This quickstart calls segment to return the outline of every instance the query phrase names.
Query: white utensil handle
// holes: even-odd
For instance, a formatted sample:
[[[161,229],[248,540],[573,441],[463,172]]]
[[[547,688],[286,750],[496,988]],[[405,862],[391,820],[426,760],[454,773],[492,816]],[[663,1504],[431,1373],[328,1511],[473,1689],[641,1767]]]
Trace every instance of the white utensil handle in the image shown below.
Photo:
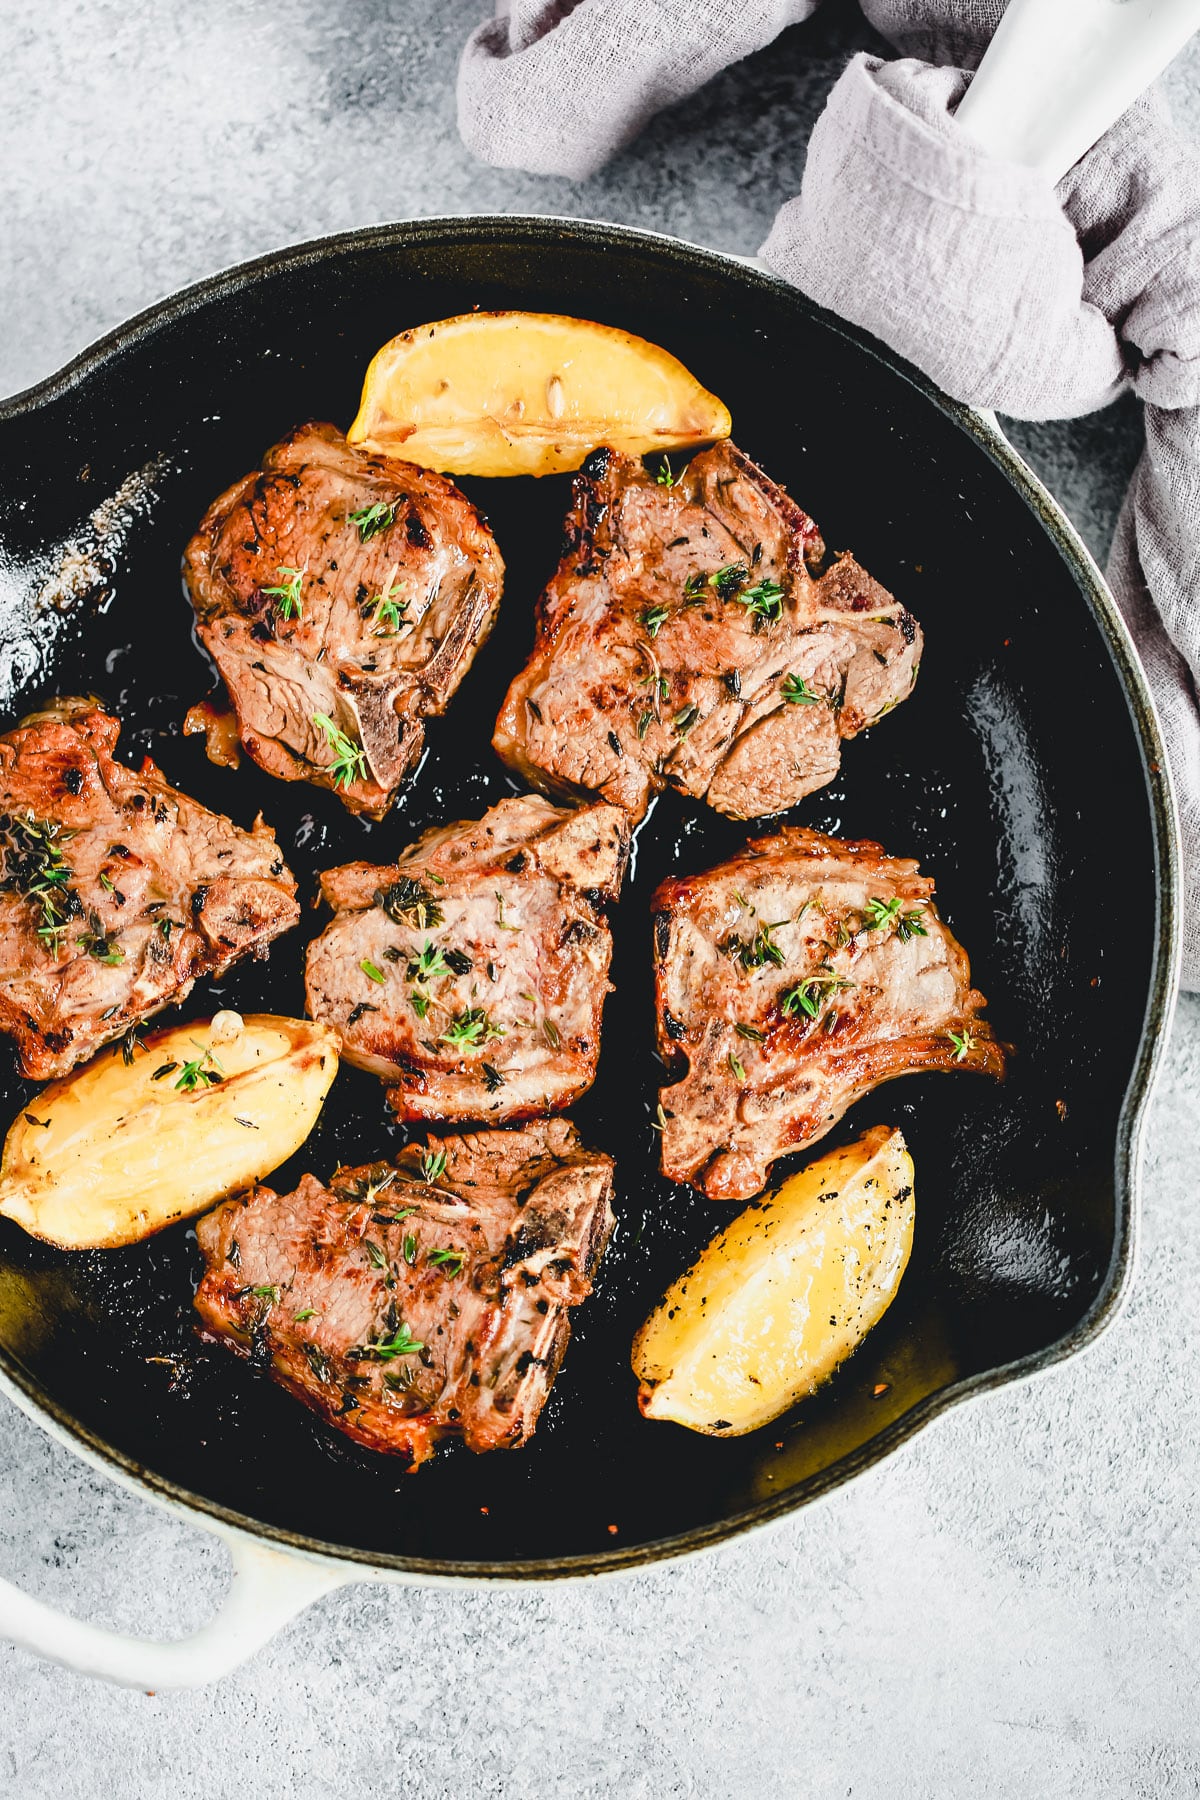
[[[1039,170],[1056,183],[1162,71],[1200,25],[1200,0],[1011,0],[955,116],[961,128],[988,152]]]
[[[68,1616],[0,1578],[0,1637],[77,1671],[148,1691],[196,1687],[220,1678],[256,1652],[288,1621],[321,1596],[355,1578],[334,1567],[266,1548],[243,1536],[223,1533],[232,1554],[232,1574],[229,1590],[217,1615],[195,1635],[172,1643],[140,1639]]]

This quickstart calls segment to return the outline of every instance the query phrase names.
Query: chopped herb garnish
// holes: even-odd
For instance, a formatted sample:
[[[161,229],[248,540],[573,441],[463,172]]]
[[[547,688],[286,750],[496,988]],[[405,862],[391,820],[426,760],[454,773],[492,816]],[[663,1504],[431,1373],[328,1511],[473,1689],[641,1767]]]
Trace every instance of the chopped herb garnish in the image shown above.
[[[438,1249],[428,1253],[426,1259],[430,1264],[441,1268],[443,1274],[450,1278],[457,1277],[462,1271],[466,1258],[466,1252],[449,1249]]]
[[[264,586],[261,590],[264,596],[274,597],[279,616],[285,620],[302,616],[301,590],[306,571],[282,565],[277,567],[277,574],[280,578],[280,585]]]
[[[35,907],[39,921],[37,935],[56,957],[67,920],[82,911],[78,897],[68,885],[73,871],[62,859],[60,846],[76,834],[52,821],[41,822],[30,811],[23,819],[8,815],[4,820],[3,833],[7,840],[4,857],[4,875],[0,889],[18,893]]]
[[[259,1126],[253,1121],[243,1116],[234,1115],[235,1121],[238,1125],[244,1128],[258,1130]]]
[[[386,980],[386,974],[373,962],[368,959],[363,959],[360,963],[360,968],[373,982],[383,985]]]
[[[422,1178],[426,1184],[435,1184],[440,1180],[445,1171],[447,1162],[447,1154],[443,1149],[436,1152],[429,1151],[422,1157]]]
[[[333,761],[328,765],[327,772],[331,775],[336,790],[348,787],[353,781],[366,778],[366,760],[364,750],[345,734],[324,713],[314,713],[312,722],[323,731],[333,753]]]
[[[505,1085],[505,1078],[495,1066],[486,1062],[481,1066],[486,1089],[490,1093],[495,1092]]]
[[[641,618],[643,624],[651,638],[655,638],[670,616],[670,611],[666,606],[658,605],[643,611]]]
[[[680,710],[674,717],[672,722],[674,731],[682,738],[686,737],[697,721],[699,714],[699,709],[697,705],[691,704]]]
[[[387,1256],[381,1247],[372,1240],[363,1238],[363,1243],[369,1259],[373,1266],[380,1270],[387,1271],[389,1266]]]
[[[457,1015],[439,1041],[450,1044],[455,1048],[463,1051],[480,1049],[484,1043],[506,1035],[505,1030],[491,1022],[486,1011],[481,1008],[469,1008]]]
[[[254,1296],[268,1299],[271,1304],[277,1303],[280,1297],[280,1288],[274,1284],[262,1284],[253,1287],[251,1291]]]
[[[765,1042],[765,1034],[760,1030],[752,1026],[739,1022],[735,1024],[736,1033],[746,1039],[757,1042]]]
[[[403,1243],[403,1255],[405,1263],[410,1267],[415,1265],[417,1253],[417,1238],[411,1233],[405,1236]]]
[[[417,929],[434,929],[443,923],[442,909],[421,881],[408,877],[402,877],[384,889],[376,891],[375,902],[393,922],[406,924]]]
[[[408,981],[423,983],[450,975],[452,971],[440,948],[427,939],[423,949],[416,958],[409,962],[406,973]]]
[[[294,1322],[299,1323],[304,1322],[316,1316],[316,1310],[310,1307],[297,1312],[294,1316]]]
[[[408,600],[397,600],[396,596],[403,590],[404,582],[395,579],[393,570],[383,591],[367,602],[368,608],[373,608],[374,635],[384,637],[396,635],[404,621],[402,615],[407,611]]]
[[[783,588],[771,579],[766,578],[753,586],[745,588],[739,593],[730,597],[746,608],[748,613],[756,622],[775,623],[781,619]]]
[[[125,1066],[133,1066],[137,1050],[145,1050],[145,1046],[140,1034],[139,1026],[135,1025],[130,1027],[121,1040],[120,1049]]]
[[[402,1323],[395,1329],[391,1338],[378,1340],[349,1353],[350,1357],[358,1360],[367,1359],[390,1360],[396,1357],[414,1354],[424,1348],[423,1342],[412,1337],[407,1325]]]
[[[746,1079],[746,1072],[744,1066],[732,1050],[728,1057],[728,1064],[731,1071],[739,1083],[744,1083]]]
[[[640,741],[644,739],[654,716],[651,711],[645,711],[639,718],[637,726],[637,735]]]
[[[154,1082],[162,1079],[176,1070],[179,1066],[178,1062],[171,1061],[159,1067],[153,1074],[151,1078]]]
[[[771,963],[778,967],[784,965],[784,951],[774,942],[772,934],[789,920],[760,924],[753,938],[748,942],[737,936],[730,936],[718,947],[726,954],[735,957],[746,971]]]
[[[51,1121],[38,1118],[30,1112],[26,1111],[23,1116],[30,1125],[46,1129],[50,1129]]]
[[[913,936],[928,936],[927,930],[922,918],[924,907],[918,906],[904,911],[902,898],[893,895],[890,899],[870,898],[866,903],[865,929],[870,930],[882,930],[894,926],[901,941],[908,942]]]
[[[677,485],[683,476],[683,469],[678,474],[672,473],[669,456],[664,455],[661,459],[656,478],[657,484],[669,488]]]
[[[192,1091],[203,1086],[218,1084],[224,1078],[220,1062],[211,1049],[196,1045],[202,1052],[200,1057],[184,1064],[179,1078],[174,1084],[175,1090]]]
[[[949,1039],[954,1048],[954,1060],[961,1062],[976,1046],[978,1041],[968,1029],[964,1028],[961,1034],[953,1031],[948,1032]]]
[[[547,1042],[552,1049],[558,1049],[560,1042],[560,1034],[554,1021],[547,1017],[543,1021],[542,1029]]]
[[[360,542],[365,543],[395,522],[397,503],[390,504],[382,501],[378,501],[370,505],[351,512],[347,515],[349,522],[355,525],[359,531]]]
[[[785,1016],[794,1016],[798,1012],[815,1021],[832,996],[856,986],[853,981],[836,973],[829,964],[821,964],[816,973],[805,978],[783,996],[780,1006]]]
[[[504,915],[505,901],[502,893],[496,891],[495,896],[498,906],[496,923],[499,928],[512,931],[519,931],[520,927],[506,921]]]
[[[794,704],[819,704],[822,697],[811,689],[803,678],[794,674],[788,674],[781,685],[781,693],[786,702]]]

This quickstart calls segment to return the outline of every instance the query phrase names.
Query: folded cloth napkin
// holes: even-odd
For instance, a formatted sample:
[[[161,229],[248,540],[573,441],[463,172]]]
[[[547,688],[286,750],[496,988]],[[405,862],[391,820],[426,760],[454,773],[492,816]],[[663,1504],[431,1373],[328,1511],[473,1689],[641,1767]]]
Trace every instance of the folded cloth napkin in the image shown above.
[[[1036,172],[984,154],[957,130],[952,113],[1004,7],[1004,0],[862,0],[863,12],[902,54],[896,62],[856,55],[836,84],[812,134],[800,195],[783,207],[761,252],[768,265],[819,302],[879,336],[960,400],[1032,420],[1074,416],[1101,407],[1130,386],[1145,403],[1146,444],[1119,519],[1107,574],[1145,665],[1163,722],[1181,812],[1187,894],[1184,910],[1184,986],[1200,990],[1200,153],[1172,131],[1163,102],[1152,93],[1131,109],[1054,189]],[[812,13],[818,0],[516,0],[470,38],[459,75],[460,128],[468,145],[488,161],[580,178],[595,170],[654,114]]]

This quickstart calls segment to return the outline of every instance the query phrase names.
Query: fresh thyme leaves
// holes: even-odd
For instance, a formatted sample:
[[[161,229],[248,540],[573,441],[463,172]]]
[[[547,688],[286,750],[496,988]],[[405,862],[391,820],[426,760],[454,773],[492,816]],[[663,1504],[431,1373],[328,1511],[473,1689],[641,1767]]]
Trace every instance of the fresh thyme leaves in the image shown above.
[[[542,1029],[547,1042],[552,1049],[557,1049],[560,1044],[560,1033],[554,1021],[547,1017],[543,1019]]]
[[[839,992],[855,987],[854,982],[837,974],[828,963],[819,965],[817,972],[805,978],[782,997],[781,1008],[785,1016],[803,1015],[811,1020],[817,1019],[827,1002]]]
[[[803,678],[794,674],[788,674],[781,685],[781,693],[784,701],[793,704],[819,704],[822,697],[811,689]]]
[[[481,1008],[468,1008],[456,1016],[441,1037],[440,1042],[447,1043],[462,1051],[473,1051],[479,1049],[487,1042],[506,1035],[504,1029],[491,1022],[486,1011]]]
[[[686,737],[696,723],[699,716],[699,708],[693,703],[681,709],[673,718],[672,723],[675,733],[681,738]]]
[[[378,501],[370,505],[353,511],[347,515],[349,522],[357,527],[361,543],[366,543],[374,536],[391,526],[395,521],[396,505]]]
[[[17,893],[35,907],[39,920],[37,935],[56,955],[67,921],[83,910],[78,897],[68,885],[73,871],[61,856],[61,846],[76,834],[53,821],[39,821],[31,811],[22,818],[10,815],[4,820],[3,835],[7,840],[4,855],[4,875],[0,889]]]
[[[732,1050],[728,1057],[728,1065],[736,1080],[740,1083],[744,1083],[746,1079],[746,1072],[744,1066]]]
[[[78,947],[94,960],[110,966],[118,966],[125,961],[125,952],[104,929],[98,915],[93,913],[88,916],[88,927],[78,938]]]
[[[650,711],[645,711],[640,717],[637,724],[637,735],[640,741],[644,739],[653,719],[653,713]]]
[[[322,713],[314,713],[312,722],[319,727],[325,735],[333,754],[333,759],[327,770],[333,780],[335,789],[348,788],[353,781],[366,778],[366,760],[364,750],[338,728],[328,716]]]
[[[219,1061],[211,1049],[192,1042],[201,1050],[201,1056],[184,1064],[178,1080],[173,1084],[176,1090],[192,1091],[205,1086],[218,1084],[223,1079],[223,1070]]]
[[[160,1066],[150,1077],[154,1081],[159,1081],[175,1071],[180,1065],[176,1062],[172,1061]]]
[[[451,964],[447,960],[440,947],[435,945],[427,938],[423,950],[407,965],[406,976],[410,982],[426,983],[431,980],[448,976],[453,972]]]
[[[471,972],[473,965],[471,957],[466,953],[455,948],[448,948],[443,951],[444,958],[451,971],[456,975],[462,976]]]
[[[301,597],[302,584],[307,571],[280,564],[276,570],[281,582],[277,585],[261,587],[262,595],[274,598],[279,616],[285,620],[303,616]]]
[[[948,1037],[954,1049],[954,1060],[961,1063],[976,1045],[978,1041],[968,1028],[964,1028],[961,1033],[950,1031]]]
[[[744,563],[734,563],[722,567],[708,574],[698,573],[688,578],[685,587],[685,596],[692,599],[701,597],[706,586],[714,590],[720,600],[732,599],[749,577],[749,569]]]
[[[745,971],[771,964],[780,968],[784,962],[784,952],[774,941],[772,934],[789,921],[782,920],[769,923],[761,923],[750,942],[734,935],[726,938],[719,947],[725,953],[737,959]]]
[[[440,1267],[443,1274],[449,1278],[454,1278],[461,1274],[466,1258],[466,1252],[450,1249],[438,1249],[428,1253],[426,1260],[436,1267]]]
[[[371,615],[375,629],[373,634],[378,637],[396,636],[404,622],[403,615],[407,611],[408,601],[397,599],[405,584],[396,578],[396,564],[390,572],[383,590],[366,603],[368,611],[373,608]]]
[[[656,638],[663,625],[670,619],[670,610],[666,606],[658,605],[645,610],[641,615],[641,621],[651,638]]]
[[[129,1028],[120,1041],[120,1049],[124,1065],[128,1067],[133,1065],[136,1051],[146,1049],[138,1026],[134,1025]]]
[[[865,926],[867,930],[883,930],[894,926],[901,941],[908,942],[914,936],[928,936],[927,930],[922,918],[924,909],[921,905],[904,911],[902,898],[893,896],[888,899],[873,898],[867,899]]]
[[[310,1307],[301,1310],[294,1315],[294,1323],[302,1323],[316,1316],[316,1310]]]
[[[376,893],[375,902],[393,922],[406,924],[421,930],[437,928],[443,921],[442,909],[422,882],[410,877],[403,877]]]
[[[783,588],[771,579],[766,578],[753,586],[743,588],[741,592],[731,596],[738,604],[744,606],[755,622],[776,623],[781,619]]]
[[[386,974],[373,962],[368,959],[363,959],[360,963],[360,968],[367,977],[377,984],[384,984],[386,980]]]
[[[498,906],[496,923],[498,928],[513,931],[520,931],[520,926],[512,924],[506,921],[504,916],[505,902],[503,894],[497,890],[495,896]]]
[[[486,1090],[490,1093],[496,1092],[505,1085],[505,1077],[495,1066],[486,1062],[481,1065]]]
[[[417,1254],[417,1240],[414,1234],[408,1233],[403,1240],[403,1257],[407,1266],[411,1267],[415,1265]]]
[[[656,481],[658,485],[670,488],[676,486],[682,479],[684,471],[680,470],[677,474],[672,472],[669,456],[663,454],[656,476]]]
[[[435,1152],[429,1151],[422,1157],[422,1178],[426,1184],[434,1184],[440,1180],[445,1171],[447,1162],[447,1155],[444,1150]]]
[[[736,1033],[747,1040],[757,1042],[764,1042],[765,1034],[760,1030],[752,1026],[739,1022],[735,1024]]]
[[[251,1288],[251,1293],[256,1297],[265,1298],[272,1304],[278,1303],[280,1296],[280,1288],[274,1284],[260,1284]]]
[[[383,1249],[375,1241],[364,1238],[363,1244],[371,1264],[377,1269],[387,1272],[389,1266],[387,1257]]]
[[[374,1359],[386,1361],[397,1357],[415,1354],[424,1348],[423,1341],[413,1338],[407,1324],[401,1323],[395,1330],[390,1339],[380,1339],[349,1352],[348,1358],[354,1360],[369,1360]]]

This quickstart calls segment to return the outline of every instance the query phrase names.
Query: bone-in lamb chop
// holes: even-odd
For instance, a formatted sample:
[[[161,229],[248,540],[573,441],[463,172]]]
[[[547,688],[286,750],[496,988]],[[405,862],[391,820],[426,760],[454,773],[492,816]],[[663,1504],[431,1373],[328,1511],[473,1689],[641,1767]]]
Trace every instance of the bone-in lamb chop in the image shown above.
[[[551,1121],[516,1130],[490,1131],[406,1147],[397,1160],[337,1171],[326,1186],[308,1174],[290,1195],[263,1188],[224,1203],[198,1223],[196,1234],[208,1268],[195,1297],[205,1338],[269,1363],[274,1378],[331,1424],[367,1448],[407,1455],[414,1468],[431,1456],[439,1438],[457,1433],[473,1451],[522,1445],[531,1435],[569,1342],[569,1310],[585,1299],[612,1229],[612,1160],[584,1149],[570,1123]]]
[[[422,754],[425,718],[443,712],[493,623],[501,592],[504,564],[482,516],[447,477],[350,446],[331,425],[308,424],[268,451],[261,469],[245,476],[212,504],[185,552],[184,571],[202,641],[216,663],[236,712],[240,743],[268,774],[334,788],[351,811],[381,817]],[[226,760],[218,720],[203,706],[189,714],[188,729],[209,729],[210,755]]]
[[[698,455],[668,483],[647,472],[641,462],[604,449],[594,452],[576,478],[561,564],[539,602],[535,651],[508,691],[492,740],[499,754],[535,785],[560,794],[597,794],[641,817],[650,799],[668,783],[731,816],[751,818],[782,811],[835,777],[842,742],[872,724],[908,695],[915,679],[923,640],[913,616],[846,553],[828,562],[815,523],[734,445],[725,442]]]
[[[594,1080],[612,943],[602,904],[617,897],[626,862],[630,827],[623,809],[603,803],[562,811],[538,796],[502,800],[477,822],[454,823],[428,832],[386,868],[358,862],[325,871],[321,891],[338,915],[307,951],[307,995],[310,1014],[340,1031],[347,1060],[392,1082],[388,1099],[404,1119],[504,1121],[559,1110],[571,1104]]]
[[[763,1190],[774,1159],[818,1141],[855,1101],[885,1080],[922,1070],[964,1068],[1002,1076],[1006,1053],[979,1016],[985,998],[971,987],[967,954],[936,913],[932,884],[914,861],[890,857],[876,843],[843,841],[808,829],[791,828],[749,842],[742,854],[704,874],[667,880],[656,890],[654,924],[658,1042],[663,1059],[686,1072],[661,1091],[662,1169],[671,1180],[690,1182],[714,1199],[746,1199]]]
[[[280,855],[272,831],[259,820],[246,832],[170,786],[148,757],[137,772],[112,758],[121,724],[89,700],[63,700],[0,738],[0,1030],[15,1037],[23,1074],[38,1081],[57,1077],[144,1018],[185,997],[198,977],[219,974],[248,953],[263,957],[271,941],[298,921],[294,880]]]

